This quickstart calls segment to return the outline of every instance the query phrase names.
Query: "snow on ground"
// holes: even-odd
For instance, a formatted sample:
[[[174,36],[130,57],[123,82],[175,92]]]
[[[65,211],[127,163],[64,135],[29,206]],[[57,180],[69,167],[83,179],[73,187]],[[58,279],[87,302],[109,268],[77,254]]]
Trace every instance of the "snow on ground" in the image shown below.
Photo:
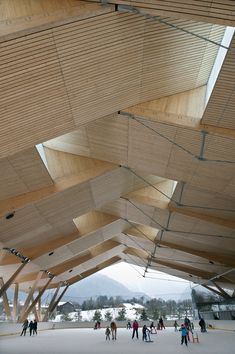
[[[97,309],[101,312],[102,318],[102,320],[105,321],[105,314],[106,312],[110,312],[112,317],[112,319],[114,319],[118,316],[118,312],[123,308],[125,308],[126,312],[126,319],[132,321],[136,319],[139,319],[140,315],[137,311],[141,311],[144,307],[143,305],[137,304],[124,303],[122,307],[114,308]],[[93,321],[93,317],[96,310],[95,309],[93,310],[81,311],[80,314],[81,321]],[[69,316],[74,322],[77,321],[77,312],[72,312],[68,314],[70,315]],[[58,322],[62,321],[62,317],[63,315],[59,314],[61,315],[56,315],[56,318],[52,321],[57,322]]]

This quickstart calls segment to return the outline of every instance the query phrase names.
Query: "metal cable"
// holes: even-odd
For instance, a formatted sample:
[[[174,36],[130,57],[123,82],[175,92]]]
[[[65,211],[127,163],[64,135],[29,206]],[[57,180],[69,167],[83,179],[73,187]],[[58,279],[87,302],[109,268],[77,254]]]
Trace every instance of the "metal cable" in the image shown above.
[[[120,198],[125,200],[129,202],[134,206],[146,216],[155,223],[159,225],[160,225],[164,232],[178,233],[194,235],[205,237],[209,237],[224,238],[231,239],[235,240],[235,237],[231,236],[224,235],[208,234],[198,233],[194,232],[190,232],[178,230],[174,230],[166,228],[161,225],[151,217],[147,214],[140,208],[136,206],[133,202],[131,202],[128,198],[120,197]],[[149,239],[141,230],[139,230],[141,233]],[[121,218],[126,221],[128,220],[126,219],[125,219]],[[128,221],[131,225],[133,224]]]
[[[148,19],[150,19],[155,20],[168,26],[182,32],[186,33],[210,43],[223,48],[227,50],[229,50],[229,47],[227,47],[221,44],[210,39],[190,31],[178,26],[168,22],[164,20],[159,16],[155,16],[150,14],[146,14],[142,12],[137,8],[132,6],[124,5],[118,5],[118,11],[123,12],[129,12],[133,13],[138,14],[147,18]]]
[[[151,256],[148,250],[146,249],[140,244],[129,235],[127,233],[123,232],[122,233],[132,241],[145,252],[150,256]]]
[[[198,208],[200,209],[211,210],[222,211],[231,212],[235,212],[235,209],[227,209],[221,208],[209,207],[194,205],[180,203],[174,199],[175,198],[169,196],[165,193],[163,192],[147,180],[143,177],[138,174],[130,168],[127,166],[122,165],[122,167],[128,170],[137,177],[142,180],[147,184],[153,188],[168,199],[169,201],[173,201],[177,206],[184,207]]]
[[[123,218],[119,218],[127,222],[128,223],[139,232],[147,239],[153,243],[155,244],[155,242],[149,237],[140,229],[127,219]]]
[[[158,222],[156,221],[142,210],[142,209],[138,207],[131,201],[127,198],[121,196],[120,199],[123,199],[127,201],[131,204],[136,208],[142,212],[143,214],[153,221],[153,222],[159,226],[160,226],[161,229],[166,230],[165,227]]]
[[[128,116],[129,118],[134,120],[148,129],[154,132],[172,144],[176,146],[180,149],[188,154],[194,158],[195,158],[200,161],[208,162],[223,163],[231,164],[235,164],[235,161],[228,160],[210,159],[205,158],[200,156],[201,155],[196,155],[181,145],[177,143],[171,139],[165,136],[164,134],[160,133],[156,130],[150,127],[141,121],[139,120],[146,120],[145,118],[134,115],[127,112],[119,111],[121,115]]]

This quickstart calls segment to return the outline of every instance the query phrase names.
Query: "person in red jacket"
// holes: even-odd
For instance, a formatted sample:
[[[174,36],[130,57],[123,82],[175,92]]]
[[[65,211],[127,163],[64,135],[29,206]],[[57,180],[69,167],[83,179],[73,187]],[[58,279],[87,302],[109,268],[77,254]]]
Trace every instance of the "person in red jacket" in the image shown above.
[[[132,328],[133,328],[132,339],[133,339],[135,335],[136,333],[136,337],[138,340],[138,331],[139,325],[136,319],[133,323]]]

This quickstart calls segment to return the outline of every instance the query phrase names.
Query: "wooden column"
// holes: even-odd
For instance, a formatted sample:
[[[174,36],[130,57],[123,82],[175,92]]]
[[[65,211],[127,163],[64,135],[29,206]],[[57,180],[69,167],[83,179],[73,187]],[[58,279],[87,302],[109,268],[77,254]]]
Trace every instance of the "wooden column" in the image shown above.
[[[50,311],[50,313],[54,313],[53,312],[57,306],[60,301],[67,290],[69,286],[70,285],[67,285],[58,298],[53,305]]]
[[[30,306],[26,309],[24,311],[21,315],[19,321],[19,322],[23,322],[27,317],[28,315],[34,307],[45,291],[52,280],[54,278],[50,278],[44,286],[39,292],[35,299],[32,302]]]
[[[217,290],[210,287],[211,286],[206,285],[202,285],[202,286],[211,291],[220,296],[224,298],[223,294]]]
[[[29,305],[31,300],[32,300],[33,296],[34,293],[38,283],[40,280],[44,272],[45,271],[40,271],[37,276],[32,287],[31,286],[30,290],[28,294],[28,296],[25,301],[24,305],[21,311],[21,315],[20,315],[21,317],[23,313],[24,313],[26,309]]]
[[[38,302],[37,306],[38,305],[37,313],[38,319],[38,321],[41,321],[41,298],[39,298]]]
[[[51,312],[51,309],[53,306],[56,298],[61,286],[61,284],[59,284],[53,296],[47,309],[43,318],[43,322],[44,322],[48,321],[48,317]]]
[[[1,286],[0,292],[0,296],[2,296],[2,293],[6,291],[11,285],[14,281],[17,276],[25,266],[28,262],[25,262],[20,265],[20,266],[15,272],[3,286]]]
[[[12,321],[12,317],[10,308],[6,292],[5,290],[2,294],[3,304],[5,311],[7,317],[9,321]],[[2,288],[4,286],[4,282],[2,276],[0,279],[0,284]]]
[[[14,295],[13,308],[12,315],[13,321],[17,321],[18,311],[18,300],[19,284],[17,283],[16,282],[15,287]]]
[[[37,322],[39,322],[39,319],[38,314],[36,308],[36,303],[32,310],[33,313]],[[32,298],[32,301],[34,301],[34,298]]]
[[[222,294],[220,295],[227,299],[229,299],[232,297],[223,290],[225,289],[223,289],[214,281],[212,282],[220,292]]]

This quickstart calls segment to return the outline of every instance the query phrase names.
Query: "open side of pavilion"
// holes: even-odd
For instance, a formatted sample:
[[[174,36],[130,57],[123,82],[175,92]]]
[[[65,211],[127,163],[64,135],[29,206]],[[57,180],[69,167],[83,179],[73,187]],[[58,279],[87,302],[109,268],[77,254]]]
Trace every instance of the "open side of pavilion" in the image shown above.
[[[168,0],[136,1],[16,0],[1,0],[0,5],[0,202],[0,292],[8,321],[23,322],[31,312],[38,321],[47,321],[69,286],[108,266],[123,261],[150,269],[161,271],[201,285],[227,299],[235,298],[235,174],[235,90],[235,44],[234,29],[235,19],[235,2],[230,0]],[[48,289],[53,289],[54,293],[46,313],[42,317],[41,298]],[[19,311],[18,291],[27,293],[26,301]],[[9,286],[14,288],[14,302],[11,310],[7,293]],[[42,158],[37,150],[43,150]]]
[[[174,328],[170,327],[165,330],[159,331],[151,336],[153,343],[147,343],[142,341],[142,334],[139,330],[139,340],[135,339],[131,339],[132,330],[118,329],[116,341],[105,341],[105,329],[101,329],[96,331],[92,329],[70,329],[50,330],[39,332],[38,336],[29,337],[28,333],[26,337],[14,336],[0,337],[0,353],[9,354],[15,353],[20,354],[40,354],[44,353],[51,354],[62,354],[66,353],[73,354],[100,354],[136,354],[167,353],[181,354],[189,351],[193,353],[214,354],[230,354],[234,352],[234,332],[213,330],[206,333],[199,333],[199,343],[189,343],[188,348],[180,345],[180,332],[174,332]]]

